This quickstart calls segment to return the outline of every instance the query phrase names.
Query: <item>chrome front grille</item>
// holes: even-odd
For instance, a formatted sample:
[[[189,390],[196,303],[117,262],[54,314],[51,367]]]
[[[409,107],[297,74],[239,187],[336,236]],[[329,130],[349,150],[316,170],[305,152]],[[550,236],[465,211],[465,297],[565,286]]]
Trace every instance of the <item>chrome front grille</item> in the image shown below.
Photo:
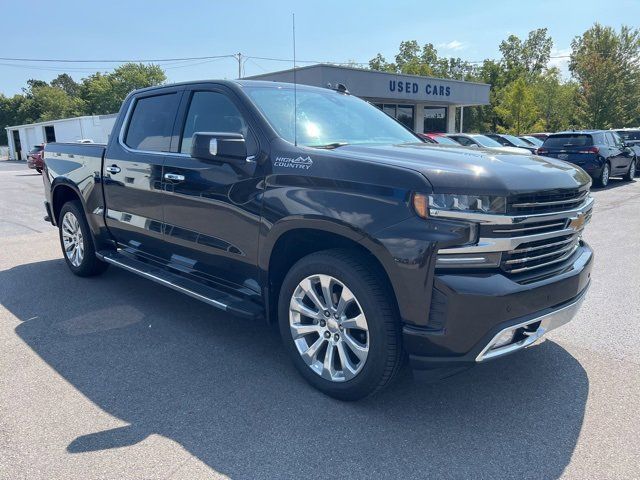
[[[548,238],[543,240],[522,243],[515,249],[505,252],[502,257],[501,268],[508,273],[514,274],[542,268],[565,261],[575,252],[579,245],[581,233],[577,232],[576,233]]]
[[[520,195],[509,200],[508,205],[508,214],[521,215],[545,213],[559,212],[577,207],[587,199],[589,193],[588,189],[573,189],[558,193],[543,192],[534,194]]]
[[[551,220],[522,224],[500,225],[481,225],[480,230],[480,235],[487,237],[518,237],[533,234],[538,234],[565,229],[568,221],[565,217],[560,219]]]
[[[498,268],[510,275],[525,274],[517,281],[529,281],[532,276],[525,273],[532,272],[534,276],[541,275],[552,275],[557,270],[563,268],[563,262],[570,261],[581,245],[582,231],[591,218],[594,199],[585,193],[578,197],[580,203],[560,211],[512,215],[498,215],[467,213],[456,213],[450,218],[473,222],[478,225],[479,239],[474,245],[439,249],[436,268]],[[522,208],[534,208],[523,204]],[[561,201],[556,199],[549,202]]]

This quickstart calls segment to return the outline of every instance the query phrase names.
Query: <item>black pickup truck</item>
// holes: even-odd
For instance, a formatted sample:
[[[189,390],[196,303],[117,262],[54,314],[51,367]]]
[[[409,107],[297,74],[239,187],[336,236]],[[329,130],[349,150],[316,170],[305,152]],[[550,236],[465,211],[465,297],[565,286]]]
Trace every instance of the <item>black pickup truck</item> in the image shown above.
[[[359,399],[387,385],[407,358],[414,369],[434,369],[449,374],[530,346],[548,331],[569,321],[579,308],[589,284],[593,253],[581,236],[591,214],[590,177],[580,168],[556,159],[483,150],[430,145],[373,106],[344,90],[255,81],[211,81],[164,86],[135,91],[126,98],[107,145],[46,144],[44,185],[48,218],[59,230],[64,257],[72,272],[81,276],[95,275],[114,265],[191,296],[239,317],[276,323],[294,364],[308,382],[327,394],[345,400]]]

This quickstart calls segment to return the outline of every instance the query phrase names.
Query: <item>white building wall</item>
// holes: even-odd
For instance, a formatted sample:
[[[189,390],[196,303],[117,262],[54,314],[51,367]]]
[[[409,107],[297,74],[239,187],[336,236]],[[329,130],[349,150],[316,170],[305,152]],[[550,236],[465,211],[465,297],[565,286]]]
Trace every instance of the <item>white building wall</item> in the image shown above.
[[[85,139],[89,139],[96,143],[107,143],[118,114],[111,115],[89,116],[57,120],[13,127],[8,127],[7,132],[9,139],[9,156],[13,159],[18,158],[13,140],[13,131],[18,130],[22,152],[22,160],[26,160],[26,156],[30,149],[37,145],[44,143],[46,138],[45,126],[53,126],[57,142],[75,142]]]

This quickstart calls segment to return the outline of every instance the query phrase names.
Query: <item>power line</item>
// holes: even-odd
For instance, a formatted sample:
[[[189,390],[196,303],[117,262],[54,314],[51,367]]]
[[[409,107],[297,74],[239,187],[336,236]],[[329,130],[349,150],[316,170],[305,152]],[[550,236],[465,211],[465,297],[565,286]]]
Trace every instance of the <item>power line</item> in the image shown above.
[[[97,67],[92,70],[87,67],[82,68],[64,67],[50,67],[20,64],[21,62],[52,63],[72,64],[76,63],[87,64],[112,63],[158,63],[168,69],[180,68],[205,64],[218,59],[231,58],[238,60],[239,78],[244,68],[243,62],[251,59],[280,62],[291,63],[293,59],[287,58],[244,55],[238,54],[213,55],[209,56],[143,59],[55,59],[33,58],[0,57],[0,65],[21,68],[27,68],[37,70],[62,71],[74,71],[80,73],[95,71]],[[323,63],[341,65],[368,66],[369,62],[343,62],[315,60],[296,60],[297,63],[314,64]],[[570,58],[570,55],[558,55],[548,57],[554,59]],[[464,61],[468,64],[481,64],[486,60]],[[194,61],[198,63],[183,63]],[[3,62],[19,62],[17,63],[5,63]]]
[[[81,59],[53,59],[31,58],[22,58],[0,57],[0,60],[4,61],[27,62],[39,62],[62,63],[139,63],[162,62],[182,61],[193,60],[206,60],[224,58],[230,58],[236,56],[232,54],[226,55],[207,56],[197,57],[168,58],[160,59],[99,59],[95,60]]]

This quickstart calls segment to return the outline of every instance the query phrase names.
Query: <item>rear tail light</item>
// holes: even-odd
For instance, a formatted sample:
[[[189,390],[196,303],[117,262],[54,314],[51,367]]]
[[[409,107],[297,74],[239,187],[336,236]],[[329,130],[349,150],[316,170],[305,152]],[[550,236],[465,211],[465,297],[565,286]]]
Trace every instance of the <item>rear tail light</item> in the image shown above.
[[[599,152],[599,148],[595,146],[585,149],[577,151],[579,152],[577,153],[586,154],[591,154],[589,153],[598,154]]]
[[[536,154],[539,155],[543,155],[549,152],[548,151],[548,150],[544,148],[538,148]]]

